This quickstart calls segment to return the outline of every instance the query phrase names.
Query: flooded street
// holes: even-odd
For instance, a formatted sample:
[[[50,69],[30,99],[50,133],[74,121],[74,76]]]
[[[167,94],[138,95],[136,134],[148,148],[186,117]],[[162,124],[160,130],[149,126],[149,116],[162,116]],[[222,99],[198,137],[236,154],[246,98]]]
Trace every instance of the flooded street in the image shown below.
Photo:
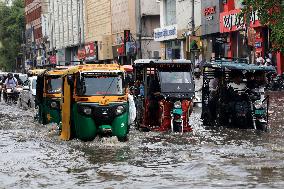
[[[114,138],[101,141],[83,142],[76,140],[65,142],[59,140],[55,133],[49,132],[50,126],[43,126],[33,121],[33,112],[29,110],[21,110],[16,106],[10,107],[0,101],[0,133],[1,137],[0,148],[1,157],[0,162],[0,188],[137,188],[259,188],[284,188],[284,119],[283,112],[284,94],[278,93],[271,94],[270,123],[271,128],[268,133],[250,130],[219,129],[209,129],[203,126],[200,119],[200,108],[195,110],[191,121],[194,131],[183,135],[179,134],[144,133],[132,130],[129,136],[129,142],[121,143]]]

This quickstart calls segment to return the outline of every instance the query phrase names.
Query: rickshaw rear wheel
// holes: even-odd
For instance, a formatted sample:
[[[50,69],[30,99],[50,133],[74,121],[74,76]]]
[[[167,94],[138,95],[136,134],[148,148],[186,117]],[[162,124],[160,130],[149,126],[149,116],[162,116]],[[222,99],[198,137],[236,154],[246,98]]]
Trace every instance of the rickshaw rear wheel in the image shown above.
[[[117,137],[119,142],[127,142],[128,140],[128,136],[125,136],[121,137]]]
[[[256,122],[256,129],[259,130],[267,132],[268,131],[268,127],[266,123],[264,123]]]

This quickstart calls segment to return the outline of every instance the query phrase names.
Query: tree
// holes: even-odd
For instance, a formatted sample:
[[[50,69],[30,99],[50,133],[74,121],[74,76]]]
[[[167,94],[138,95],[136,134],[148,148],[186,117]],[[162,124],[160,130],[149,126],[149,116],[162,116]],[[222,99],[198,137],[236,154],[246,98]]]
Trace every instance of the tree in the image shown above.
[[[245,0],[244,3],[246,5],[243,11],[247,16],[251,11],[257,11],[262,25],[266,25],[271,31],[270,39],[273,45],[273,50],[284,52],[284,0]]]
[[[25,26],[24,9],[24,4],[23,0],[14,0],[11,6],[10,7],[7,3],[0,2],[0,69],[1,67],[6,70],[13,71],[16,67],[16,59],[19,55],[21,52],[21,45],[23,42],[23,34]]]

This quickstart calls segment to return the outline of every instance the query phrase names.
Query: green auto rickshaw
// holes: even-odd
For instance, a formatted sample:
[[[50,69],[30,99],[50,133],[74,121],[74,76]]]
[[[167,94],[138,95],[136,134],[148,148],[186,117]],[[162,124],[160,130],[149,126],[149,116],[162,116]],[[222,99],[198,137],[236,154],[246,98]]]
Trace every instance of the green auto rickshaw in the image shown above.
[[[62,127],[61,138],[64,140],[68,140],[74,137],[84,141],[90,141],[94,139],[98,136],[104,137],[105,136],[116,136],[119,141],[126,141],[129,130],[128,118],[129,114],[129,109],[127,91],[125,83],[125,70],[117,64],[85,64],[83,65],[76,66],[66,71],[63,77],[62,116]]]

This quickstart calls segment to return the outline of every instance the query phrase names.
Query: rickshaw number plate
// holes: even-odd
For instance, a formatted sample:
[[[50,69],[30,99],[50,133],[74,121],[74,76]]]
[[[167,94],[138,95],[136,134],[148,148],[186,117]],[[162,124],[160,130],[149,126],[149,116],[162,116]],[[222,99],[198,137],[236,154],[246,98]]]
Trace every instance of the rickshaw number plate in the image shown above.
[[[255,110],[255,114],[257,115],[261,115],[265,114],[265,110]]]

